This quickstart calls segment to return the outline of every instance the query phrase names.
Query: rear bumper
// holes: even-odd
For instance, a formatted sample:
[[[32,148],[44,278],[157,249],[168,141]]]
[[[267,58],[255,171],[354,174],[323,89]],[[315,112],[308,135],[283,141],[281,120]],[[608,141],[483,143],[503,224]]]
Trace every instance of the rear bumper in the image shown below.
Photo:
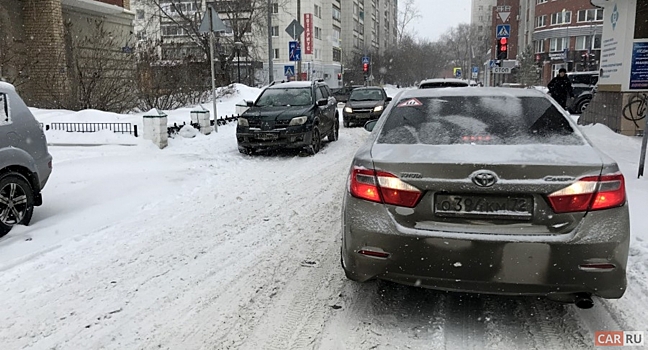
[[[412,285],[442,290],[507,295],[561,295],[585,292],[605,298],[621,298],[626,288],[626,270],[629,240],[629,226],[623,223],[623,216],[627,216],[627,207],[619,208],[620,223],[614,228],[602,217],[598,220],[596,213],[590,213],[575,232],[559,237],[554,236],[545,240],[538,236],[499,236],[491,235],[446,233],[419,230],[405,231],[394,222],[383,205],[358,200],[347,195],[343,217],[343,236],[342,251],[345,268],[356,280],[363,281],[376,278]],[[604,272],[584,271],[578,266],[593,263],[607,263],[616,265],[615,270]],[[388,258],[377,258],[357,253],[364,249],[382,251],[390,254]],[[368,212],[373,220],[366,220]]]
[[[237,132],[237,140],[239,148],[267,149],[288,148],[301,148],[310,145],[312,140],[312,131],[296,131],[282,130],[280,131],[257,131],[253,132],[249,131],[241,132]],[[273,135],[271,139],[264,140],[262,135]]]

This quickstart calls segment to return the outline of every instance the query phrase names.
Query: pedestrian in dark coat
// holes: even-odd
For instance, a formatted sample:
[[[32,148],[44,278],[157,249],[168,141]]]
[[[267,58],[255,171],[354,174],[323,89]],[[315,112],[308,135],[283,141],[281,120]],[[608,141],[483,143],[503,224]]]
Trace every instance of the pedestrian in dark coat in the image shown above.
[[[549,93],[555,101],[559,103],[564,109],[567,109],[567,99],[570,97],[574,98],[574,94],[571,82],[566,75],[567,71],[563,68],[559,70],[559,74],[554,78],[551,81],[548,85]]]

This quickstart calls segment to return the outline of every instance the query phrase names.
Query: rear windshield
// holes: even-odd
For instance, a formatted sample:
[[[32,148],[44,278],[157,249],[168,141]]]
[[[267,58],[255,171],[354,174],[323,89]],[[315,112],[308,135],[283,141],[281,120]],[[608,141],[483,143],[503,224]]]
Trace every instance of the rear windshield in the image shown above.
[[[422,89],[435,88],[452,87],[467,87],[468,85],[467,83],[455,82],[435,82],[431,83],[424,83],[420,85],[421,90]]]
[[[525,97],[519,98],[508,96],[487,97],[467,96],[445,97],[404,99],[396,103],[387,118],[378,139],[378,143],[391,144],[419,144],[444,145],[468,143],[491,144],[553,144],[580,145],[585,142],[574,131],[561,112],[545,97]]]
[[[256,102],[256,106],[262,107],[265,106],[307,106],[313,103],[312,95],[310,86],[305,88],[269,88],[264,91]]]

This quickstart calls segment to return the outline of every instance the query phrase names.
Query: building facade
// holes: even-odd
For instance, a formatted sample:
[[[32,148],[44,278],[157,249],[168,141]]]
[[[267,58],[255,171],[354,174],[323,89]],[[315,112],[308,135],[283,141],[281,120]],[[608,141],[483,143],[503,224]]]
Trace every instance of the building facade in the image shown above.
[[[58,107],[63,100],[76,99],[79,93],[73,80],[79,77],[74,75],[89,66],[80,61],[88,51],[93,51],[93,35],[99,30],[112,33],[111,41],[120,46],[112,49],[123,50],[127,56],[132,40],[132,31],[133,13],[129,10],[130,0],[1,0],[0,5],[0,78],[13,83],[26,101],[33,106]]]
[[[492,23],[492,8],[497,6],[497,0],[472,0],[471,13],[471,24],[478,26],[481,26],[485,28],[490,27]]]
[[[597,71],[599,66],[601,46],[601,37],[603,29],[603,9],[596,7],[588,0],[535,0],[533,31],[532,39],[538,65],[542,67],[543,84],[547,84],[558,72],[560,68],[564,68],[571,72],[582,71]]]

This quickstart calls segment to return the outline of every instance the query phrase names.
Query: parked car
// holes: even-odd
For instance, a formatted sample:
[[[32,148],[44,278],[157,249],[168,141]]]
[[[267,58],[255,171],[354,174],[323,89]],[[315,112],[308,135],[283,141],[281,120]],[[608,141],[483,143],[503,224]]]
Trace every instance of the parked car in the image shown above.
[[[365,128],[373,133],[356,154],[352,163],[342,213],[342,266],[349,279],[362,282],[377,278],[440,290],[513,295],[538,295],[588,308],[592,306],[592,295],[604,298],[621,298],[625,291],[630,229],[624,177],[615,161],[589,143],[566,112],[546,94],[532,89],[482,88],[457,88],[453,89],[410,90],[398,94],[379,120],[368,122]]]
[[[46,139],[43,130],[12,85],[0,81],[0,237],[4,236],[16,225],[28,225],[32,217],[34,207],[42,205],[42,198],[41,191],[47,182],[52,170],[52,158],[48,151]]]
[[[448,79],[442,78],[432,79],[424,80],[419,83],[419,89],[439,88],[450,87],[468,87],[469,83],[465,80],[452,78]]]
[[[333,95],[339,103],[344,103],[348,102],[350,96],[353,90],[357,89],[358,88],[365,87],[362,85],[355,85],[351,86],[348,86],[336,89],[333,89]]]
[[[586,109],[593,96],[593,88],[597,85],[599,77],[599,72],[595,71],[588,72],[570,72],[566,74],[571,81],[575,97],[568,108],[569,111],[573,113],[580,114]]]
[[[349,127],[352,124],[362,123],[363,124],[370,120],[378,119],[391,100],[387,95],[383,88],[377,87],[368,87],[366,88],[357,88],[352,92],[348,101],[343,109],[343,123],[345,127]]]
[[[252,154],[259,150],[286,148],[301,148],[314,155],[320,151],[322,138],[327,137],[329,141],[337,141],[339,134],[339,115],[337,107],[337,102],[331,94],[329,87],[322,81],[292,82],[276,84],[266,88],[256,100],[247,102],[249,109],[242,114],[239,119],[236,133],[239,151],[245,154]]]

